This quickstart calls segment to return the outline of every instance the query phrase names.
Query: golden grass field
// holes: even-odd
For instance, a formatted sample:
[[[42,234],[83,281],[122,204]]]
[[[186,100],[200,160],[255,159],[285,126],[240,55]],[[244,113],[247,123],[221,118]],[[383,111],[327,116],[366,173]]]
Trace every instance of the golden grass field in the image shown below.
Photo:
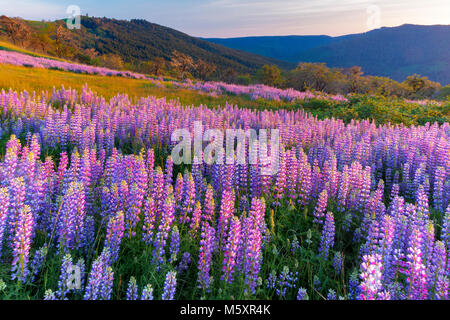
[[[242,107],[258,108],[265,107],[280,107],[286,103],[271,101],[253,101],[244,96],[239,96],[227,95],[216,97],[190,90],[177,88],[173,88],[169,85],[163,88],[157,87],[149,81],[143,80],[132,79],[121,77],[112,77],[97,75],[80,74],[71,72],[48,69],[8,65],[4,64],[0,64],[0,89],[20,91],[25,90],[29,92],[52,91],[53,87],[59,88],[62,84],[67,90],[69,88],[81,90],[86,83],[89,88],[108,99],[120,93],[128,94],[131,97],[138,97],[155,96],[159,98],[164,97],[171,99],[179,100],[183,105],[197,105],[204,104],[210,107],[223,106],[226,102],[236,104]]]

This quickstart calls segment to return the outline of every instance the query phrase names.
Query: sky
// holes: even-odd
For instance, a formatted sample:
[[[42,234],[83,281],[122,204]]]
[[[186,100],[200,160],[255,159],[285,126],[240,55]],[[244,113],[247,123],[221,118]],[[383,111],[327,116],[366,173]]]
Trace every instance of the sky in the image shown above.
[[[129,0],[125,1],[113,0],[0,0],[0,15],[14,16],[35,20],[52,20],[67,17],[67,8],[71,5],[77,5],[84,15],[125,19],[140,18],[179,30],[193,36],[204,37],[230,37],[276,35],[313,35],[324,34],[333,36],[364,32],[383,26],[398,26],[406,23],[427,25],[438,24],[450,24],[450,0],[270,0]]]

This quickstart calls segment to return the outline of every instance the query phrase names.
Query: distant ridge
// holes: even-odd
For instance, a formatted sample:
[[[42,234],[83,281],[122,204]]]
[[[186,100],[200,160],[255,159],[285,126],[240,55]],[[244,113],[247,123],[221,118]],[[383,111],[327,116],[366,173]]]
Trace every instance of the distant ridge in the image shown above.
[[[437,81],[444,85],[450,83],[450,25],[437,25],[429,26],[406,24],[398,27],[385,27],[364,33],[337,37],[321,36],[289,36],[234,38],[224,39],[208,39],[208,41],[282,60],[293,62],[323,62],[332,67],[350,67],[356,65],[361,66],[366,74],[381,76],[387,76],[401,82],[409,75],[416,73],[429,77],[432,81]]]

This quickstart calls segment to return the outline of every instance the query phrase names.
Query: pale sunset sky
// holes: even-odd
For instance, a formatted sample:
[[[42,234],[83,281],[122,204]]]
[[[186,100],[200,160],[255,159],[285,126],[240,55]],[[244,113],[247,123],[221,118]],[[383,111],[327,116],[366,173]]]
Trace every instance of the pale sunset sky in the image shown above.
[[[130,0],[126,1],[110,0],[0,0],[0,15],[15,16],[33,20],[52,20],[67,17],[66,9],[70,5],[76,5],[81,9],[81,13],[91,16],[125,19],[140,18],[179,30],[193,36],[206,37],[228,37],[274,35],[311,35],[324,34],[333,36],[367,31],[382,26],[397,26],[405,23],[426,25],[439,24],[450,24],[450,0],[286,0],[158,0]]]

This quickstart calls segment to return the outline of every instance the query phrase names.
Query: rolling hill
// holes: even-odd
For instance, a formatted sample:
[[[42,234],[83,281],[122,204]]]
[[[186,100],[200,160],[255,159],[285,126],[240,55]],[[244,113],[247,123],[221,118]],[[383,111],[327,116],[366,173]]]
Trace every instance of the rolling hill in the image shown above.
[[[246,43],[242,38],[220,39],[207,39],[211,41],[235,48],[295,62],[323,62],[332,67],[346,68],[357,65],[361,66],[366,74],[381,76],[386,76],[398,81],[402,81],[409,75],[416,73],[429,77],[431,80],[446,84],[450,83],[450,25],[423,26],[406,24],[398,27],[386,27],[363,33],[338,37],[310,36],[263,37],[253,37]]]
[[[82,29],[69,31],[71,41],[67,41],[67,45],[72,47],[71,51],[78,51],[92,48],[101,55],[106,54],[117,54],[126,62],[130,63],[146,61],[161,57],[168,61],[171,57],[174,50],[192,57],[194,61],[200,59],[208,63],[214,63],[221,74],[231,68],[238,73],[251,73],[265,64],[274,64],[284,69],[294,68],[294,64],[230,48],[193,37],[179,31],[140,19],[124,20],[83,16],[81,20]],[[59,20],[51,22],[31,21],[24,20],[33,33],[42,34],[51,39],[55,39],[56,26],[64,21]]]

